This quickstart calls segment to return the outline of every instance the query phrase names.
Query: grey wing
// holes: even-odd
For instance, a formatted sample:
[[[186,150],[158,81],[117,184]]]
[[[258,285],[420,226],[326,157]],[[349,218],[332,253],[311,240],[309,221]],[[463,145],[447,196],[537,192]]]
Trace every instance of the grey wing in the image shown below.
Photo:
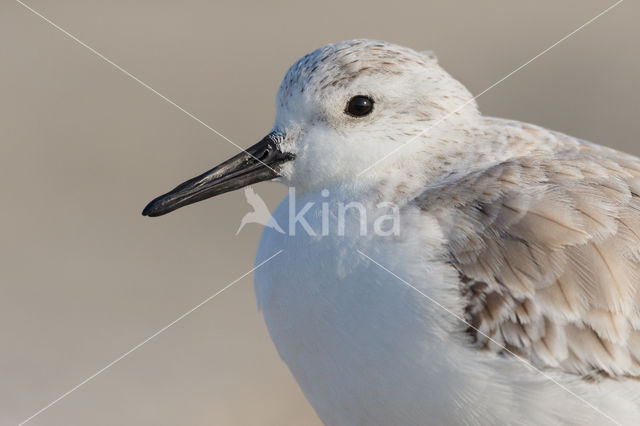
[[[504,348],[527,358],[539,366],[552,366],[568,372],[589,375],[595,374],[640,376],[640,159],[601,147],[573,143],[552,155],[545,154],[520,157],[450,181],[440,187],[426,191],[415,201],[438,220],[445,231],[449,261],[459,272],[463,286],[461,293],[466,301],[466,314],[475,343],[478,347],[498,351]]]

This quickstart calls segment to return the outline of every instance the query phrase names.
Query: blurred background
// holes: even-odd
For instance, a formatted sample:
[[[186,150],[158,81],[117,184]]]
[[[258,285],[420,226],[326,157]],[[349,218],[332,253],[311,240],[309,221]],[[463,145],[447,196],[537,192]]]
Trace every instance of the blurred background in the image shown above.
[[[0,193],[3,199],[0,220],[0,425],[19,423],[251,268],[262,228],[250,224],[235,236],[241,217],[250,210],[241,192],[227,194],[158,219],[142,218],[141,209],[150,199],[238,152],[236,148],[12,0],[0,3]],[[444,67],[477,94],[614,3],[610,0],[517,1],[503,0],[320,2],[281,1],[261,2],[187,0],[169,1],[26,0],[27,4],[245,148],[270,131],[274,112],[274,97],[284,72],[298,57],[326,43],[359,37],[383,39],[421,50],[433,49]],[[33,425],[314,425],[320,423],[276,353],[257,310],[250,275],[29,422]],[[477,99],[484,114],[527,121],[640,155],[637,99],[640,94],[639,2],[628,0]],[[285,188],[264,182],[255,189],[273,209],[285,193]]]

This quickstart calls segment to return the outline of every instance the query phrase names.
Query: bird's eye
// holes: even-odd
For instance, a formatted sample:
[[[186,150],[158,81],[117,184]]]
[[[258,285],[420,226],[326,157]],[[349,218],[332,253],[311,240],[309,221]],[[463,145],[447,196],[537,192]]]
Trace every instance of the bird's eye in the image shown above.
[[[347,105],[345,112],[349,115],[356,117],[362,117],[372,113],[374,101],[370,97],[361,95],[357,95],[350,99]]]

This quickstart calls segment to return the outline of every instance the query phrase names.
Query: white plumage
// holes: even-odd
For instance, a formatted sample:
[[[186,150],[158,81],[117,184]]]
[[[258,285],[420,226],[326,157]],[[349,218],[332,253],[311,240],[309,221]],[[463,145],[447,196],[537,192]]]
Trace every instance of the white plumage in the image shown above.
[[[305,217],[314,229],[320,229],[323,203],[334,218],[340,203],[358,201],[371,211],[383,200],[400,206],[400,235],[381,237],[370,232],[361,236],[355,215],[350,215],[346,235],[283,234],[266,228],[256,258],[258,263],[280,250],[284,252],[256,271],[256,296],[279,352],[323,421],[331,425],[518,424],[638,424],[640,407],[640,159],[532,125],[480,116],[471,94],[439,66],[432,55],[381,42],[357,40],[326,46],[302,58],[288,70],[279,92],[274,130],[285,136],[279,146],[297,157],[282,166],[282,181],[296,188],[296,204],[314,203]],[[357,118],[344,114],[345,104],[354,95],[367,95],[376,101],[372,114]],[[286,199],[273,215],[277,223],[289,224],[290,208]]]

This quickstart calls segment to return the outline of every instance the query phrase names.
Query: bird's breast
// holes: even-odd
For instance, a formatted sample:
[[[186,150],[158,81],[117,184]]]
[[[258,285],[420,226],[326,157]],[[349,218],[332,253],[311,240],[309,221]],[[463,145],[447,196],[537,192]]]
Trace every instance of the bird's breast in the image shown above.
[[[440,361],[449,362],[442,356],[444,336],[443,328],[451,325],[450,319],[442,316],[424,295],[433,295],[443,282],[453,277],[447,265],[429,259],[429,251],[437,248],[421,241],[435,230],[424,229],[387,237],[361,231],[358,224],[343,235],[308,233],[301,224],[294,232],[280,233],[268,228],[264,230],[256,261],[257,265],[279,251],[283,252],[256,270],[255,287],[258,302],[273,341],[307,397],[326,423],[349,424],[349,413],[372,416],[366,424],[380,424],[380,418],[397,419],[405,417],[408,425],[413,423],[406,416],[426,415],[430,405],[425,403],[425,395],[414,392],[416,388],[426,386],[427,375]],[[305,216],[309,227],[321,227],[323,221],[322,204],[309,207]],[[286,199],[274,213],[274,219],[288,232],[291,209]],[[435,396],[429,398],[436,405],[446,402]],[[392,407],[386,404],[389,394],[395,395]],[[387,407],[384,412],[377,412],[376,404]]]

